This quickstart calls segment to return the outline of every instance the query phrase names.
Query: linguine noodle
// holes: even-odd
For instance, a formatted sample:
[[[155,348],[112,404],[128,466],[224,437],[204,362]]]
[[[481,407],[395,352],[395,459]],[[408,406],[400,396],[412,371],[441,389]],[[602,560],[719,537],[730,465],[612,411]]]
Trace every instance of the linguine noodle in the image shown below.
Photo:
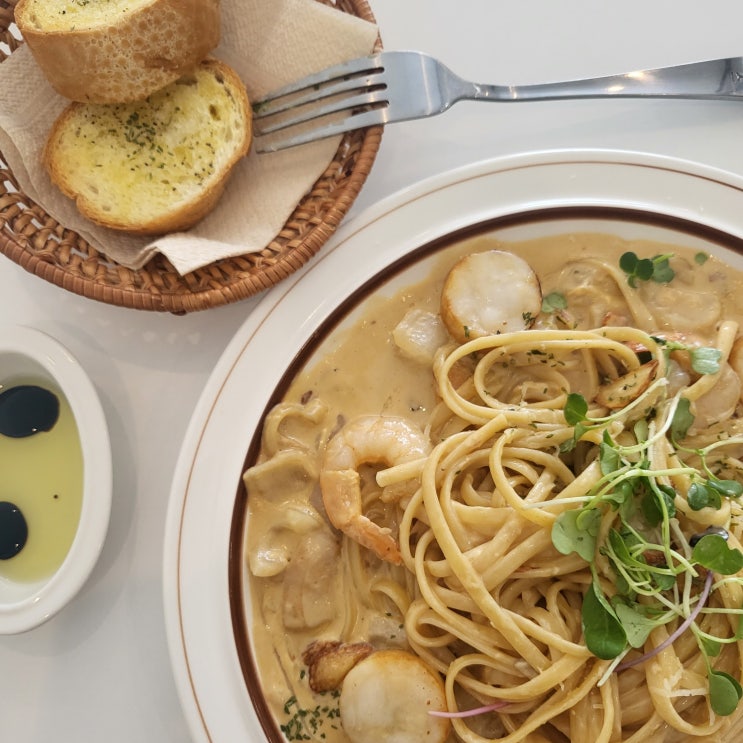
[[[597,484],[602,475],[595,460],[576,475],[559,455],[559,445],[573,436],[573,429],[564,423],[565,380],[560,371],[578,353],[591,379],[600,379],[608,357],[630,370],[638,363],[625,344],[635,342],[653,350],[662,364],[663,356],[650,336],[629,326],[591,331],[541,330],[482,338],[459,347],[440,358],[437,368],[438,386],[446,413],[437,410],[439,428],[458,427],[457,417],[470,424],[466,430],[443,438],[422,467],[421,487],[405,510],[399,533],[406,565],[415,575],[419,593],[405,615],[408,638],[417,653],[445,676],[449,707],[458,708],[457,692],[464,689],[481,704],[503,700],[515,703],[498,712],[508,733],[497,740],[522,742],[532,732],[554,727],[573,741],[634,741],[667,740],[667,725],[687,736],[719,736],[732,720],[709,714],[703,664],[693,637],[685,637],[641,667],[605,677],[609,662],[596,659],[583,644],[579,606],[592,577],[587,564],[575,555],[561,556],[553,547],[549,530],[557,514]],[[540,369],[540,400],[509,401],[502,393],[516,375],[532,378],[527,351],[549,359]],[[481,354],[469,381],[456,390],[448,377],[453,365],[474,353]],[[731,636],[731,619],[723,614],[707,614],[700,625],[711,635]],[[733,673],[740,670],[743,645],[738,642],[727,646],[716,662]],[[493,739],[476,732],[467,717],[453,722],[459,739],[473,743]],[[717,592],[716,604],[733,609],[741,608],[740,587]],[[615,438],[626,432],[625,425],[614,425]],[[665,629],[658,629],[650,642],[660,642]],[[655,467],[668,468],[662,451]],[[608,512],[601,529],[607,530],[613,514]],[[703,528],[704,516],[697,514],[698,528]]]

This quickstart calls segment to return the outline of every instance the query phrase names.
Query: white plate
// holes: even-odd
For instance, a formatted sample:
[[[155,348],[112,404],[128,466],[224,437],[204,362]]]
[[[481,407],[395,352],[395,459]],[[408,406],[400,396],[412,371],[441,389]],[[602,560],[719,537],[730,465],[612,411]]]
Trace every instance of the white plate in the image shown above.
[[[247,689],[233,633],[233,608],[240,617],[239,601],[231,602],[229,573],[230,537],[237,492],[248,448],[281,377],[326,318],[377,273],[419,248],[457,231],[485,221],[500,220],[499,237],[522,239],[557,230],[590,229],[615,232],[626,238],[645,237],[702,246],[743,267],[740,255],[706,242],[727,235],[720,241],[743,251],[743,179],[693,163],[635,153],[604,151],[566,151],[530,154],[486,162],[436,177],[383,201],[341,228],[320,256],[270,292],[238,331],[215,369],[197,407],[186,436],[173,483],[166,530],[164,561],[165,611],[173,670],[194,740],[216,743],[267,739]],[[422,269],[415,264],[406,269],[405,281]],[[607,220],[608,210],[621,210]],[[599,207],[603,215],[585,210]]]

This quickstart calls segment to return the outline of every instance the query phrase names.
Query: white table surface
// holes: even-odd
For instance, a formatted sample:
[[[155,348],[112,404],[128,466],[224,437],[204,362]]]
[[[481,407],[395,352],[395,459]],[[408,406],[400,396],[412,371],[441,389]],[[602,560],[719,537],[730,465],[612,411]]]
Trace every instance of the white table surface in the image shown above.
[[[31,325],[57,338],[75,354],[96,385],[107,417],[113,450],[114,486],[110,531],[93,575],[73,602],[46,624],[23,635],[0,637],[0,742],[17,743],[104,741],[108,743],[188,743],[190,736],[180,706],[167,652],[162,596],[163,531],[172,474],[189,418],[216,359],[260,298],[182,317],[121,309],[78,297],[40,280],[0,256],[0,322]],[[743,4],[738,0],[628,0],[618,4],[592,0],[370,0],[387,49],[419,49],[434,54],[461,75],[482,82],[525,83],[611,73],[699,59],[743,55]],[[696,161],[743,175],[743,103],[626,100],[509,104],[460,103],[443,117],[389,126],[372,172],[349,218],[383,197],[434,174],[483,159],[536,150],[589,147],[644,151]]]

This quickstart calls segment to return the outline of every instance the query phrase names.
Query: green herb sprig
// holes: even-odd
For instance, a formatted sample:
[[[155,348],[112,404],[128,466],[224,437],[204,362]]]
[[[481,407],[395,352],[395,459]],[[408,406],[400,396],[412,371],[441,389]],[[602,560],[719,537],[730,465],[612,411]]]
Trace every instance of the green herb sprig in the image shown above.
[[[676,275],[671,267],[669,262],[673,255],[669,254],[657,255],[651,258],[639,258],[636,253],[629,251],[620,256],[619,266],[626,275],[629,285],[635,288],[638,281],[653,281],[659,283],[670,283]]]
[[[696,624],[715,585],[714,575],[735,576],[743,569],[743,552],[728,546],[724,535],[708,532],[686,541],[675,522],[677,498],[683,497],[670,486],[673,477],[682,475],[692,482],[686,497],[692,509],[720,506],[724,499],[741,497],[743,488],[739,481],[721,479],[713,474],[707,462],[710,452],[727,442],[718,442],[700,450],[686,449],[698,456],[702,464],[699,469],[685,464],[663,469],[653,466],[653,448],[662,436],[678,450],[694,420],[688,400],[678,395],[660,404],[647,405],[651,395],[658,396],[651,385],[633,404],[637,410],[647,411],[633,423],[633,443],[621,445],[609,434],[610,424],[622,414],[626,418],[627,408],[603,418],[590,418],[586,400],[579,394],[569,393],[564,409],[565,421],[574,427],[573,444],[589,430],[602,431],[597,457],[602,476],[578,507],[559,513],[552,528],[552,542],[561,554],[576,553],[590,565],[592,579],[582,604],[582,627],[587,648],[599,658],[612,661],[610,670],[620,670],[649,660],[685,632],[693,632],[706,663],[710,706],[717,715],[730,715],[743,697],[743,690],[736,679],[713,668],[711,660],[723,644],[736,641],[739,637],[711,637]],[[625,661],[625,656],[634,649],[641,649],[655,627],[677,622],[666,641],[649,652]],[[704,351],[706,373],[714,373],[719,367],[719,357]],[[599,562],[608,563],[612,572],[611,580],[600,572]],[[702,589],[692,590],[702,578]]]
[[[543,313],[548,314],[557,311],[565,310],[567,307],[567,300],[564,294],[555,291],[549,293],[544,296],[542,301],[541,310]]]
[[[669,353],[673,351],[683,351],[689,354],[690,361],[692,369],[697,373],[701,375],[715,374],[721,369],[720,363],[722,355],[720,350],[713,347],[697,346],[693,346],[676,341],[658,337],[651,336],[658,345],[662,346],[665,352]]]

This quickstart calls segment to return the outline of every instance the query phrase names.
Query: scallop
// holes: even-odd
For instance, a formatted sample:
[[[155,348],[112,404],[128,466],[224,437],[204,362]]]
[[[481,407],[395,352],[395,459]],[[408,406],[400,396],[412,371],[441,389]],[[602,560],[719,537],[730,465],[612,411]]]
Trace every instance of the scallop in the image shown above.
[[[361,661],[350,670],[343,681],[340,698],[340,712],[343,728],[351,743],[444,743],[447,739],[451,724],[449,719],[430,715],[429,711],[446,710],[444,686],[439,675],[417,656],[404,650],[389,649],[376,651]]]
[[[395,344],[402,354],[418,363],[430,366],[433,362],[437,349],[449,341],[449,335],[439,315],[419,308],[413,308],[407,312],[403,318],[394,329],[392,334]]]
[[[740,377],[729,364],[723,363],[720,370],[720,374],[717,382],[711,390],[702,395],[692,403],[692,412],[694,416],[694,423],[690,430],[692,434],[700,431],[712,425],[729,419],[734,413],[743,393],[743,388]]]
[[[640,287],[640,295],[656,318],[662,318],[662,328],[666,330],[671,329],[688,333],[714,334],[716,326],[723,314],[723,310],[720,298],[711,291],[693,291],[688,288],[651,282]]]
[[[542,296],[539,281],[531,266],[520,257],[506,251],[490,250],[465,256],[458,261],[448,274],[442,292],[440,314],[452,337],[461,343],[473,338],[527,329],[541,310]]]
[[[606,268],[591,261],[577,260],[568,262],[550,282],[565,298],[570,317],[576,329],[594,329],[606,324],[627,324],[630,313],[628,306],[617,286],[616,280]]]

